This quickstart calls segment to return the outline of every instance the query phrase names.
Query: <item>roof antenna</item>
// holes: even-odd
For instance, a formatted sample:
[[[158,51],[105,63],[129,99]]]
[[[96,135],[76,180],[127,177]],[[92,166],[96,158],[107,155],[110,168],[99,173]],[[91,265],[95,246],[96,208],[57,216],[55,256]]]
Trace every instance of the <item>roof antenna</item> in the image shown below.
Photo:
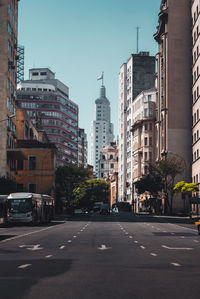
[[[137,33],[137,55],[139,51],[139,31],[140,27],[138,26],[136,27]]]

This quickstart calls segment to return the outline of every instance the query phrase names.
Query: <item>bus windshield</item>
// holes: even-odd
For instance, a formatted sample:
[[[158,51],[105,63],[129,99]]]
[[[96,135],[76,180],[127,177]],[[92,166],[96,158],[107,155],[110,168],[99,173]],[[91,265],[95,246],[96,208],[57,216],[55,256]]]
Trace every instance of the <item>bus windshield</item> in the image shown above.
[[[32,199],[28,198],[29,199],[10,199],[10,212],[26,213],[32,210]]]

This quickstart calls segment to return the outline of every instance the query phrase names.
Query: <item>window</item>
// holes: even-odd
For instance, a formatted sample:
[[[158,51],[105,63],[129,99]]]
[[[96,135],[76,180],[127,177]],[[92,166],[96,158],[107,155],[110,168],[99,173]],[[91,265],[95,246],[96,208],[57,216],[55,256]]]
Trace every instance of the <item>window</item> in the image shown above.
[[[149,140],[149,146],[152,146],[152,137],[150,137]]]
[[[101,164],[101,168],[103,169],[104,168],[104,164]]]
[[[152,123],[150,123],[149,126],[149,130],[152,131]]]
[[[29,156],[28,159],[28,166],[29,170],[35,170],[36,168],[36,156]]]
[[[148,95],[148,102],[151,101],[152,101],[152,95]]]
[[[111,162],[110,168],[114,168],[114,164],[112,163]]]
[[[40,75],[42,76],[44,76],[48,73],[44,72],[41,72]]]
[[[32,193],[36,193],[37,190],[36,185],[35,183],[29,183],[29,185],[28,190],[29,188],[28,192]]]
[[[34,72],[33,71],[32,76],[38,76],[40,74],[38,72]]]
[[[148,138],[146,136],[144,139],[144,145],[147,146]]]
[[[148,109],[146,107],[144,110],[144,115],[147,119],[148,115]]]
[[[145,127],[145,131],[148,131],[148,124],[145,124],[144,129]]]
[[[143,153],[145,154],[144,157],[145,161],[147,161],[147,152]]]

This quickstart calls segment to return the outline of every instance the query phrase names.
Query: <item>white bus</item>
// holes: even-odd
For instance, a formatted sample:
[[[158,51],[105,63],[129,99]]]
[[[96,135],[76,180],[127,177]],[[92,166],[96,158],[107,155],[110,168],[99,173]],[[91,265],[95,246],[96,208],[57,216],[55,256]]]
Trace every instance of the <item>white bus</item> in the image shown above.
[[[55,212],[55,199],[48,195],[29,193],[11,193],[8,197],[8,206],[7,219],[7,223],[26,223],[39,224],[49,222],[54,218]]]

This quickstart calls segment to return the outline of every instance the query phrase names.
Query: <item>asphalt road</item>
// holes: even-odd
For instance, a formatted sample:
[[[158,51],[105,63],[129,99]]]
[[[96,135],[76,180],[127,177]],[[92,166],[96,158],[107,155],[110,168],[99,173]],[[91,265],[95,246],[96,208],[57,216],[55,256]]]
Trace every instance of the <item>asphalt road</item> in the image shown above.
[[[112,215],[95,215],[86,217],[62,219],[54,221],[51,225],[34,227],[26,226],[15,226],[7,228],[0,228],[0,299],[10,299],[48,299],[85,299],[152,298],[200,298],[200,239],[194,226],[179,219],[159,217],[137,216],[127,213]]]

